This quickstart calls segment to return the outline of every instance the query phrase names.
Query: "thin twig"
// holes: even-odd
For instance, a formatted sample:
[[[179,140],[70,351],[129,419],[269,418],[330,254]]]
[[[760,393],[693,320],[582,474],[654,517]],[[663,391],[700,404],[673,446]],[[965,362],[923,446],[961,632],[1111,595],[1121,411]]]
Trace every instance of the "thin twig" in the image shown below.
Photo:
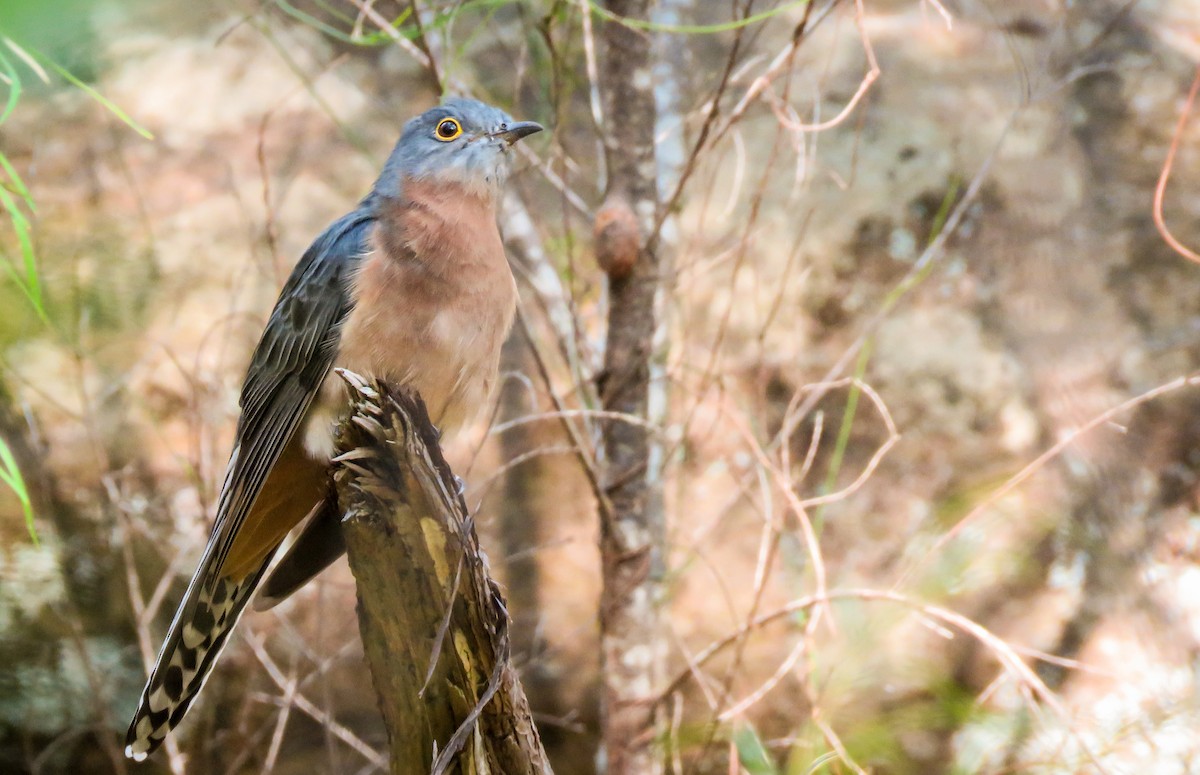
[[[1192,84],[1174,131],[1168,153],[1155,189],[1153,205],[1153,219],[1158,232],[1169,246],[1183,257],[1193,262],[1200,263],[1200,256],[1177,239],[1170,231],[1165,222],[1163,211],[1163,204],[1167,185],[1174,163],[1179,144],[1189,116],[1192,110],[1200,85],[1200,65],[1198,65]]]
[[[1183,388],[1200,385],[1200,375],[1190,375],[1177,378],[1118,404],[1092,418],[1081,426],[1065,434],[1054,444],[1039,455],[976,506],[941,537],[898,578],[895,587],[900,587],[917,569],[921,567],[948,543],[961,533],[965,527],[993,506],[999,500],[1022,484],[1051,460],[1058,456],[1078,439],[1101,425],[1105,425],[1116,417],[1142,404]]]
[[[789,129],[796,132],[822,132],[840,125],[854,110],[881,74],[881,70],[877,62],[873,48],[866,30],[864,0],[855,0],[855,10],[856,24],[860,32],[861,42],[868,61],[868,71],[861,80],[857,89],[848,102],[838,114],[829,120],[815,124],[796,123],[789,118],[784,111],[780,109],[781,101],[769,100],[778,120]],[[762,87],[770,99],[770,82]]]
[[[332,732],[335,736],[378,768],[383,770],[387,770],[387,758],[333,718],[330,714],[316,706],[299,691],[295,691],[291,700],[295,707]],[[286,692],[289,682],[286,676],[266,651],[262,638],[248,625],[242,625],[245,639],[255,656],[263,666],[272,680],[280,689]]]

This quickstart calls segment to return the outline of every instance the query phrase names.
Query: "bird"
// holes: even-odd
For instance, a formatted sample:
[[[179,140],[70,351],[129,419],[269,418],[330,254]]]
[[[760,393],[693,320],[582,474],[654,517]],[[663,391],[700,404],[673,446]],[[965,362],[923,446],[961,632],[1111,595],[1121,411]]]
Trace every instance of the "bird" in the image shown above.
[[[335,368],[415,390],[425,402],[430,418],[442,432],[460,426],[486,404],[497,377],[500,351],[515,315],[516,286],[499,233],[497,206],[511,167],[512,145],[544,128],[533,121],[514,121],[505,111],[470,98],[452,97],[408,121],[370,191],[353,210],[328,226],[303,254],[282,289],[251,359],[240,395],[240,414],[210,536],[157,656],[126,736],[125,756],[139,762],[149,757],[178,725],[201,690],[229,636],[257,589],[254,608],[264,610],[280,602],[345,552],[330,474],[336,423],[349,410],[346,389]],[[296,539],[270,574],[268,568],[285,537],[304,521]]]

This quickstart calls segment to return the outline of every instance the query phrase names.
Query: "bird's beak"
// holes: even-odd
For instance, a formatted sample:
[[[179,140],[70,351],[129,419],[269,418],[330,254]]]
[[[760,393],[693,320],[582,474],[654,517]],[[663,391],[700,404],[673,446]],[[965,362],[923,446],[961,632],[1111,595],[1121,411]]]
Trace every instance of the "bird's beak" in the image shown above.
[[[528,121],[523,122],[517,122],[509,125],[503,130],[495,132],[492,136],[500,138],[504,140],[511,146],[519,140],[527,136],[544,130],[539,123]]]

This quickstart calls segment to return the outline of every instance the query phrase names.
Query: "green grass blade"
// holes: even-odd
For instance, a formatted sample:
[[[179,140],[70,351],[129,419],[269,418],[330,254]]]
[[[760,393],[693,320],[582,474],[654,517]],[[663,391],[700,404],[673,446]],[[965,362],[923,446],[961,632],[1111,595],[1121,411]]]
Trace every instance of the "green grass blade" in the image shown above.
[[[154,139],[153,134],[134,119],[126,114],[120,107],[75,76],[65,68],[41,54],[37,53],[37,58],[47,66],[70,83],[81,90],[99,104],[140,135],[147,139]]]
[[[17,172],[11,163],[4,154],[0,151],[0,168],[8,175],[10,183],[4,185],[4,187],[21,197],[25,202],[30,211],[36,213],[36,207],[30,192]]]
[[[764,744],[752,725],[747,723],[736,729],[733,736],[733,741],[737,751],[739,763],[750,775],[778,775],[778,770],[771,758]]]
[[[17,286],[28,299],[43,320],[47,320],[44,311],[40,305],[40,300],[34,297],[24,281],[13,260],[5,252],[0,252],[0,264],[2,264]]]
[[[321,9],[348,25],[353,25],[355,20],[341,9],[324,0],[314,0],[314,4]]]
[[[19,45],[12,38],[4,37],[4,44],[33,71],[43,83],[50,84],[50,79],[47,73],[38,63],[31,53]]]
[[[860,384],[853,384],[850,388],[839,431],[824,484],[824,492],[832,492],[844,458],[861,393]],[[927,244],[931,244],[940,234],[958,196],[962,181],[956,177],[950,180],[948,188],[932,221]],[[885,297],[881,306],[885,312],[889,311],[907,291],[924,280],[932,269],[932,264],[927,264],[893,288]],[[866,370],[871,354],[873,339],[868,337],[864,342],[856,363],[854,377],[861,381],[865,378]],[[822,524],[825,506],[821,506],[813,522],[819,531]]]
[[[31,236],[31,224],[21,211],[16,201],[5,187],[0,187],[0,204],[8,213],[16,234],[21,251],[25,273],[23,280],[41,314],[45,314],[42,308],[42,297],[36,257]]]
[[[6,441],[0,437],[0,480],[15,494],[22,505],[27,529],[34,544],[38,546],[39,542],[34,522],[34,515],[29,492],[15,459]]]
[[[384,45],[390,42],[390,38],[382,31],[367,33],[357,36],[337,28],[296,7],[286,0],[274,0],[274,4],[287,15],[337,40],[354,45],[366,47]],[[405,38],[412,38],[416,33],[403,30],[401,26],[411,14],[411,8],[405,10],[390,25]],[[348,25],[353,23],[347,20]]]
[[[20,98],[22,91],[22,82],[19,74],[11,60],[0,51],[0,69],[6,78],[9,91],[5,106],[0,115],[0,123],[4,122],[11,114]]]
[[[857,359],[853,377],[861,381],[850,385],[834,449],[831,455],[826,479],[823,485],[823,493],[834,492],[837,478],[843,463],[845,454],[848,446],[861,393],[861,382],[865,377],[867,367],[871,354],[873,339],[868,337],[864,342]],[[814,526],[819,535],[823,524],[825,505],[823,504],[814,520]]]
[[[594,14],[607,21],[618,23],[631,29],[655,32],[692,35],[711,35],[736,30],[769,19],[782,13],[807,6],[810,0],[798,0],[733,21],[707,25],[673,25],[621,16],[599,6],[595,0],[588,0],[589,7]]]
[[[285,0],[275,0],[275,5],[287,15],[306,25],[340,41],[353,44],[361,44],[361,39],[356,39],[351,35],[335,27],[324,22],[312,15],[297,8]]]

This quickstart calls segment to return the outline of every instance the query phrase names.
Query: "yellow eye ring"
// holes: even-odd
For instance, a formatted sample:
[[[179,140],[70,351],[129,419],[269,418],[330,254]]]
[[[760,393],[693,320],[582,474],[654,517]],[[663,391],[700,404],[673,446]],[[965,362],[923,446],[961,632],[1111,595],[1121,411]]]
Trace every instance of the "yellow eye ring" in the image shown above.
[[[448,142],[458,138],[462,133],[462,127],[458,120],[452,117],[448,117],[441,120],[437,125],[434,133],[437,140],[444,142]]]

